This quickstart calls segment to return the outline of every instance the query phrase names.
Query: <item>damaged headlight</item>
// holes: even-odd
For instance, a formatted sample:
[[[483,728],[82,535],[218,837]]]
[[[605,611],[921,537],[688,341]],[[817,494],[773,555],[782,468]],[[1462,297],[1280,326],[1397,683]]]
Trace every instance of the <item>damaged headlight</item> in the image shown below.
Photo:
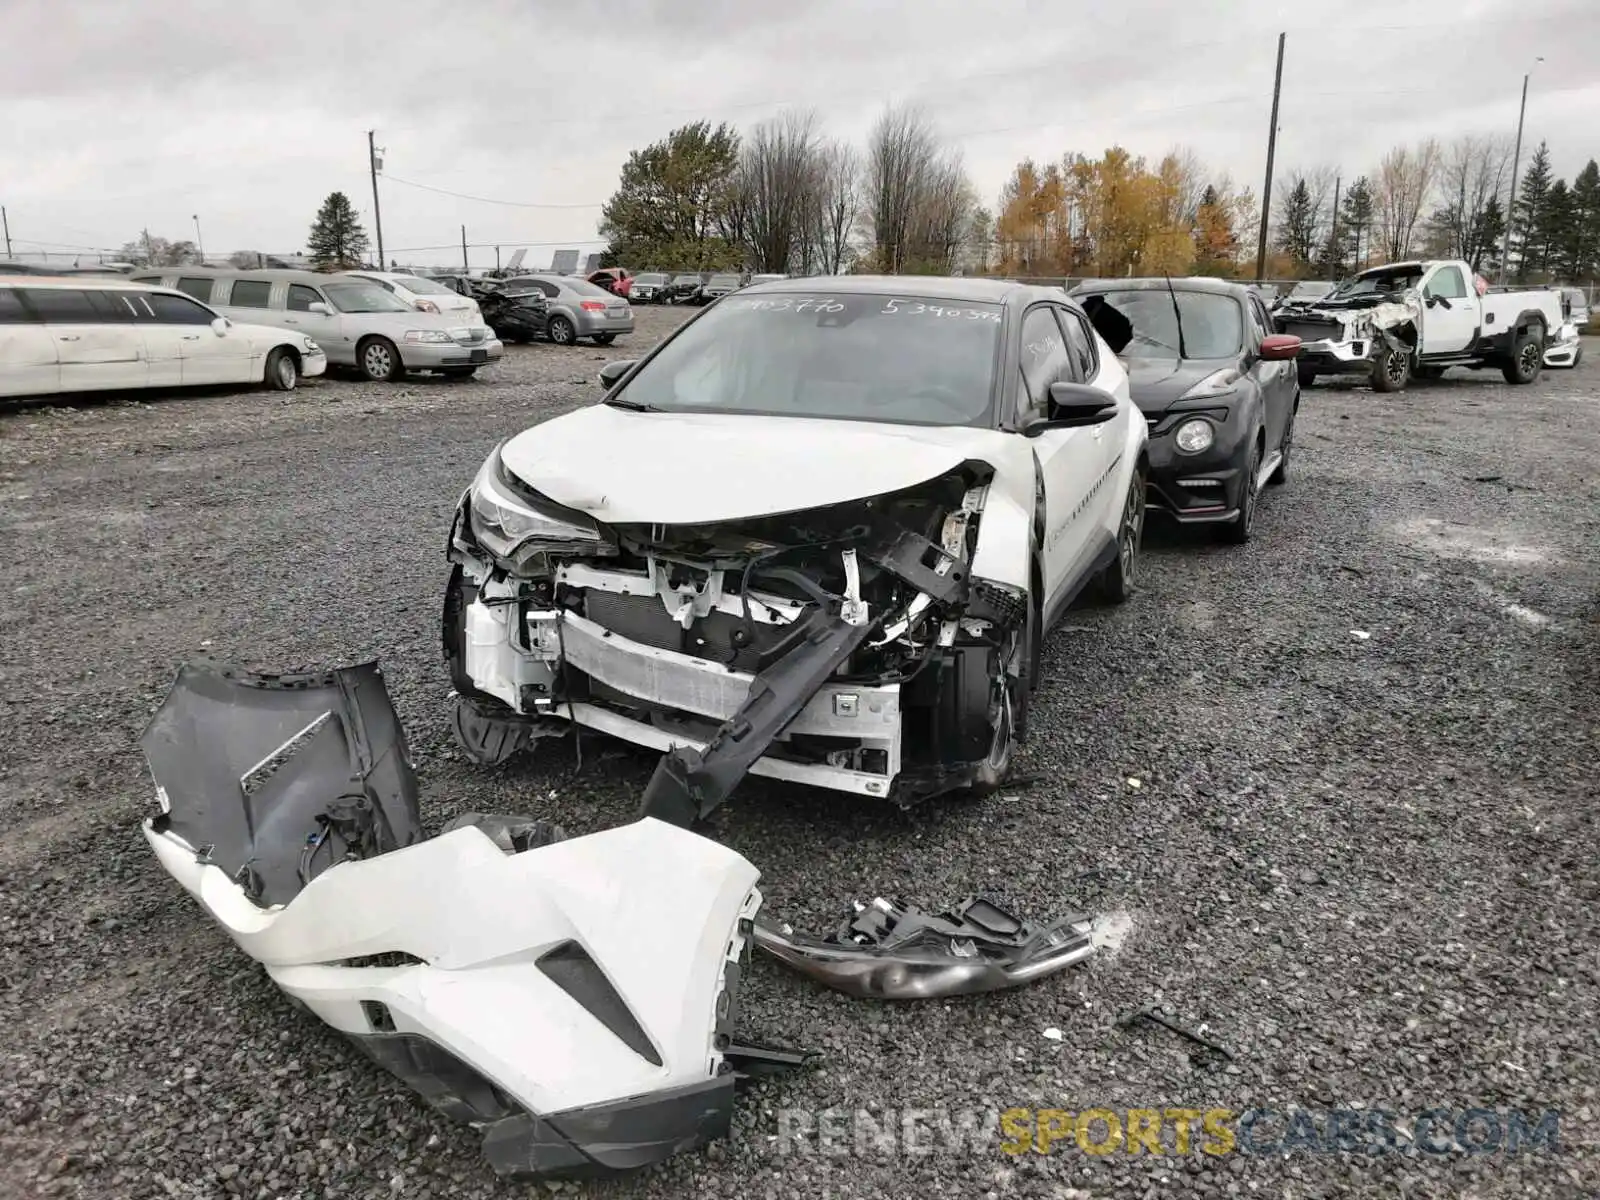
[[[511,561],[540,550],[601,551],[606,545],[597,525],[583,515],[537,499],[513,479],[503,464],[500,445],[496,447],[482,466],[468,493],[468,513],[471,533],[478,543],[497,558]]]

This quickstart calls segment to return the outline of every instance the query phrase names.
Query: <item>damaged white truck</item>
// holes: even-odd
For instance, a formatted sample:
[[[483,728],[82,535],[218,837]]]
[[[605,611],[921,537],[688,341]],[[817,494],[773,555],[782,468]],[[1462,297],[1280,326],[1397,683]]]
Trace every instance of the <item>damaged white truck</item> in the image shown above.
[[[717,302],[639,362],[608,364],[602,402],[544,423],[497,446],[462,499],[448,539],[451,576],[444,610],[443,647],[457,694],[456,734],[478,762],[497,762],[539,738],[579,725],[665,752],[640,811],[686,826],[721,804],[748,772],[904,803],[958,788],[992,789],[1005,775],[1025,723],[1044,633],[1085,586],[1117,602],[1130,594],[1144,517],[1146,424],[1129,398],[1126,373],[1074,303],[1057,291],[995,281],[855,277],[762,284]]]
[[[1564,322],[1560,293],[1550,289],[1508,290],[1486,286],[1462,260],[1396,262],[1366,270],[1341,283],[1323,298],[1283,305],[1273,313],[1279,332],[1300,337],[1302,344],[1298,368],[1302,388],[1311,386],[1319,375],[1360,375],[1369,378],[1375,392],[1401,391],[1411,379],[1436,379],[1451,366],[1499,369],[1509,384],[1530,384],[1539,377],[1548,343],[1553,342]]]

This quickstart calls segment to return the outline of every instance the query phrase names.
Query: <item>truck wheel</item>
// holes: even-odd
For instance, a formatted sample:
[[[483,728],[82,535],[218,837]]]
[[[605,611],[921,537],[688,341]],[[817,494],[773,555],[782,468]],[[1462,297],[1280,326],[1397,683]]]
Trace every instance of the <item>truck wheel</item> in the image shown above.
[[[1313,366],[1300,363],[1297,367],[1297,375],[1300,386],[1303,390],[1312,387],[1317,377],[1317,369]]]
[[[1519,385],[1532,384],[1539,376],[1543,363],[1543,327],[1535,324],[1518,336],[1514,343],[1510,360],[1502,366],[1503,377],[1508,384]]]
[[[1385,393],[1397,392],[1404,389],[1410,378],[1410,350],[1403,346],[1385,348],[1374,364],[1371,382],[1374,392]]]

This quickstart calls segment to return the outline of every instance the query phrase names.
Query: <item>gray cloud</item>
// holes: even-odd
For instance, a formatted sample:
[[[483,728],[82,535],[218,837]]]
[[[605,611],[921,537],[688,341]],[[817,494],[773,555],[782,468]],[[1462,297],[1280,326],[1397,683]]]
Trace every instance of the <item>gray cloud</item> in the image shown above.
[[[115,248],[147,226],[158,236],[191,237],[198,212],[208,250],[299,248],[321,197],[337,188],[370,211],[364,130],[376,128],[391,178],[383,183],[384,240],[391,250],[458,244],[463,223],[472,242],[577,243],[593,239],[597,212],[628,152],[699,116],[747,127],[788,105],[815,108],[832,135],[858,140],[886,102],[918,102],[961,149],[980,192],[990,202],[1016,162],[1121,145],[1152,158],[1174,145],[1191,146],[1213,171],[1260,190],[1276,34],[1289,31],[1278,160],[1284,167],[1332,164],[1349,177],[1369,169],[1394,141],[1514,130],[1521,75],[1543,54],[1530,90],[1527,143],[1548,139],[1558,173],[1569,176],[1600,149],[1600,9],[1589,0],[1417,0],[1406,6],[1349,3],[1339,10],[1258,0],[1185,6],[1126,0],[1112,8],[1043,0],[795,0],[786,4],[699,0],[612,0],[602,7],[510,0],[338,0],[232,0],[227,4],[0,0],[9,45],[38,51],[11,55],[1,80],[0,185],[19,250],[43,241]],[[569,207],[517,208],[457,199],[402,184],[400,179],[477,196]],[[443,250],[407,253],[417,261],[447,262],[460,256]]]

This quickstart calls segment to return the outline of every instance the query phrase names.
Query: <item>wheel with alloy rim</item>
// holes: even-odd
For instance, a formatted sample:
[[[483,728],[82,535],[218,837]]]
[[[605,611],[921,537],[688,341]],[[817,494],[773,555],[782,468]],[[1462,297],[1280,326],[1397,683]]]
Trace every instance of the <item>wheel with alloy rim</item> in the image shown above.
[[[577,336],[575,327],[568,317],[558,315],[551,318],[548,327],[549,338],[555,344],[562,346],[570,346],[575,344]]]
[[[294,354],[285,347],[277,347],[270,353],[265,364],[264,379],[267,386],[273,390],[285,391],[294,390],[299,380],[299,368]]]
[[[1134,470],[1122,509],[1118,532],[1115,559],[1102,572],[1099,582],[1100,595],[1110,603],[1121,604],[1130,598],[1136,587],[1137,562],[1146,512],[1146,474],[1141,464]]]
[[[1503,376],[1507,383],[1518,385],[1532,384],[1538,377],[1543,365],[1543,332],[1540,326],[1535,325],[1520,336],[1513,349],[1512,359],[1503,369]]]
[[[1258,477],[1261,464],[1261,451],[1259,441],[1253,439],[1245,467],[1244,484],[1241,494],[1238,513],[1232,521],[1221,527],[1222,539],[1233,544],[1246,544],[1252,536],[1253,524],[1260,488]]]
[[[1375,392],[1390,393],[1402,390],[1410,379],[1410,350],[1403,346],[1387,347],[1375,364],[1372,377],[1372,386]]]
[[[1286,482],[1293,441],[1294,426],[1298,408],[1298,397],[1289,415],[1280,448],[1280,459],[1277,467],[1267,481],[1270,486],[1281,486]]]
[[[362,372],[368,379],[379,382],[387,382],[397,379],[403,372],[400,356],[394,343],[385,338],[371,338],[361,345],[358,352],[358,359]]]

